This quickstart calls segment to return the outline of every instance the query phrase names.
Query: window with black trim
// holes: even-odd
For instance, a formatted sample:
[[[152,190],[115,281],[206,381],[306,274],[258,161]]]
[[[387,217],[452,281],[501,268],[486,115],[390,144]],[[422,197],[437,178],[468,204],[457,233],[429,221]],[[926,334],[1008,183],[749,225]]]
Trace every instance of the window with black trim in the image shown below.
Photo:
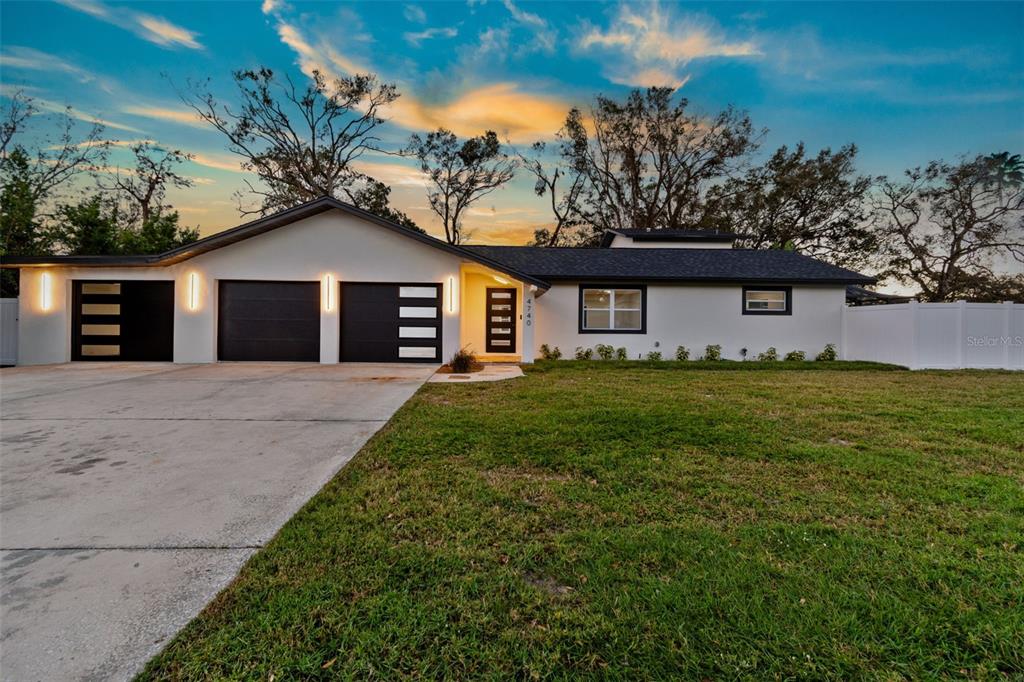
[[[579,332],[584,333],[645,333],[646,323],[646,288],[641,286],[616,286],[580,285],[580,309]]]
[[[743,288],[742,310],[743,314],[756,315],[790,315],[792,311],[792,287],[764,287],[750,286]]]

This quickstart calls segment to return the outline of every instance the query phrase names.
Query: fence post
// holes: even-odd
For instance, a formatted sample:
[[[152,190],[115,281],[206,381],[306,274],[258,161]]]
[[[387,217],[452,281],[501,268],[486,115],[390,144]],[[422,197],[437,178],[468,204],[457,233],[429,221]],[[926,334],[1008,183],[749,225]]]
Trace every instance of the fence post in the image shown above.
[[[847,317],[848,313],[847,309],[849,306],[844,302],[841,309],[841,323],[840,346],[840,353],[839,358],[844,361],[848,359],[847,346]]]
[[[909,303],[911,315],[912,334],[911,343],[909,368],[912,370],[918,369],[919,322],[918,300],[911,300]]]
[[[1010,361],[1011,339],[1011,317],[1014,303],[1011,301],[1003,301],[1003,358],[1002,365],[1004,369],[1011,369]]]
[[[965,333],[966,329],[965,322],[967,304],[965,300],[958,300],[957,305],[957,369],[963,369],[965,366],[965,342],[966,344]]]

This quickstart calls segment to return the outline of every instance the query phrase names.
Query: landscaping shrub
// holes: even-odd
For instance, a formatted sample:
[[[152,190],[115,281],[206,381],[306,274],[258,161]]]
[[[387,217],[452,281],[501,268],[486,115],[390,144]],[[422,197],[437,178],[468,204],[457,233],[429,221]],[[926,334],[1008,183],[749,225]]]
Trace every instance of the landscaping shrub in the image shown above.
[[[761,353],[757,356],[757,360],[763,362],[769,362],[778,360],[778,353],[776,347],[769,347],[765,352]]]
[[[615,359],[618,360],[623,361],[627,359],[627,351],[625,347],[620,347],[615,350]]]
[[[800,350],[794,350],[787,353],[784,358],[785,361],[803,361],[806,359],[806,355],[804,351]]]
[[[612,360],[616,351],[611,345],[603,344],[598,344],[595,348],[597,354],[601,360]]]
[[[717,361],[721,360],[721,345],[716,344],[706,346],[704,355],[702,360]]]
[[[465,373],[470,371],[477,361],[476,354],[464,347],[455,353],[451,358],[448,364],[453,373]]]
[[[547,360],[559,360],[562,356],[561,350],[556,345],[553,349],[546,344],[542,344],[540,348],[542,359]]]
[[[689,350],[684,346],[678,346],[675,353],[675,359],[681,362],[689,360],[690,354]]]
[[[575,360],[591,360],[593,357],[593,349],[589,348],[577,347],[575,350]]]
[[[837,360],[837,353],[835,345],[830,343],[826,345],[823,351],[818,354],[815,358],[816,361],[833,361]]]
[[[646,359],[649,361],[657,362],[662,360],[662,353],[657,351],[647,352]]]

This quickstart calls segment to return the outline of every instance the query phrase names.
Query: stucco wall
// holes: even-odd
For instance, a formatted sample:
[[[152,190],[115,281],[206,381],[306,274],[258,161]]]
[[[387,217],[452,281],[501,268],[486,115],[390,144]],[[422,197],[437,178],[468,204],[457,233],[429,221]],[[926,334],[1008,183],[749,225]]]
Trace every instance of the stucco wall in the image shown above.
[[[444,287],[442,358],[448,358],[459,346],[459,306],[451,313],[447,307],[449,278],[459,281],[461,258],[339,211],[329,211],[169,267],[151,268],[26,268],[21,270],[20,323],[21,354],[19,364],[67,362],[70,358],[71,318],[71,280],[134,279],[159,279],[176,281],[174,361],[186,363],[216,361],[217,279],[248,279],[318,281],[329,272],[337,282],[407,282],[442,283]],[[338,362],[340,299],[331,312],[321,310],[321,362]],[[44,272],[51,276],[52,303],[48,312],[40,310],[40,279]],[[199,275],[199,306],[194,312],[187,308],[188,280],[191,272]]]
[[[524,325],[523,314],[523,289],[520,283],[503,284],[488,274],[467,270],[463,275],[462,320],[461,324],[462,344],[483,358],[489,355],[521,355],[525,358],[531,356],[529,352],[523,352],[524,345],[523,340]],[[486,353],[486,288],[516,288],[516,348],[507,352],[490,354]],[[507,277],[503,277],[506,281],[510,281]]]
[[[565,357],[571,357],[576,346],[592,347],[600,343],[627,348],[630,358],[637,358],[651,351],[660,351],[666,359],[673,357],[677,346],[683,345],[690,349],[692,359],[700,356],[708,344],[721,344],[723,358],[740,359],[740,349],[746,347],[751,358],[773,345],[782,354],[792,350],[804,350],[811,357],[831,342],[839,347],[841,339],[841,314],[845,299],[845,288],[841,286],[793,286],[792,316],[742,315],[742,286],[648,285],[647,290],[647,333],[580,334],[578,330],[579,308],[579,283],[558,283],[536,301],[536,325],[535,346],[538,357],[540,343],[560,347]]]

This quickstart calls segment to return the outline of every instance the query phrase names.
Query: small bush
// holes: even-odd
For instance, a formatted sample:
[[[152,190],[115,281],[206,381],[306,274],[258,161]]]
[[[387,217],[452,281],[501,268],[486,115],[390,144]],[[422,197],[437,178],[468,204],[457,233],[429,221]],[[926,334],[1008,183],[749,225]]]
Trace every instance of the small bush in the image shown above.
[[[575,350],[575,360],[591,360],[593,357],[593,349],[589,348],[577,347]]]
[[[806,355],[804,351],[798,350],[794,350],[787,353],[784,358],[785,361],[803,361],[806,359]]]
[[[713,361],[717,361],[721,360],[721,345],[714,344],[706,346],[703,358],[704,360]]]
[[[830,343],[826,345],[823,351],[816,355],[815,360],[818,361],[833,361],[837,360],[837,353],[835,345]]]
[[[651,351],[653,352],[648,352],[646,356],[646,360],[654,362],[658,362],[662,360],[662,356],[661,352],[655,351]]]
[[[556,345],[553,349],[546,344],[541,344],[540,351],[541,355],[544,360],[559,360],[562,356],[561,350]]]
[[[625,347],[620,347],[615,350],[615,359],[621,361],[626,360],[628,356],[627,351]]]
[[[598,344],[595,348],[598,357],[602,360],[612,360],[616,351],[611,345],[603,344]]]
[[[748,354],[748,349],[745,347],[740,349],[740,353],[742,361],[746,361]]]
[[[770,362],[778,360],[778,353],[776,347],[769,347],[765,352],[761,353],[757,356],[757,360],[761,362]]]
[[[477,361],[476,354],[464,347],[455,353],[451,358],[448,364],[453,373],[469,373]]]
[[[675,353],[675,360],[682,362],[689,360],[690,355],[690,351],[684,346],[678,346]]]

